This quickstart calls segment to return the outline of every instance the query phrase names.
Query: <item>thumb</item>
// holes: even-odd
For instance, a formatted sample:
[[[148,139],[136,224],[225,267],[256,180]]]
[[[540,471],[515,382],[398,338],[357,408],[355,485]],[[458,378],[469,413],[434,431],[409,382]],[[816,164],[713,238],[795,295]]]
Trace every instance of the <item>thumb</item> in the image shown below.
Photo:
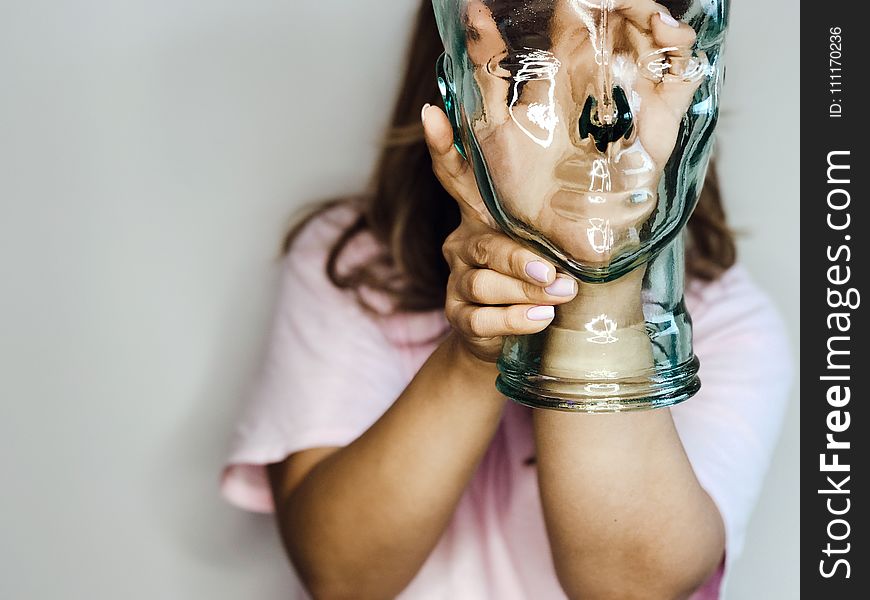
[[[452,127],[445,113],[438,107],[426,104],[421,111],[426,142],[432,161],[433,171],[441,184],[457,202],[463,217],[478,221],[494,228],[498,227],[487,210],[481,196],[473,173],[468,162],[461,156],[454,146],[454,139]]]

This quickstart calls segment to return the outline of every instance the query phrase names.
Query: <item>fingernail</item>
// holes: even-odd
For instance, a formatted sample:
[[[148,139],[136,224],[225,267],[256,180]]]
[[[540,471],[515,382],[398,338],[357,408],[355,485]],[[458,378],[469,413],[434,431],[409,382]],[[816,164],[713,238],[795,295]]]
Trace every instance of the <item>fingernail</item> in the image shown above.
[[[573,296],[575,292],[575,284],[574,280],[566,277],[560,277],[555,280],[553,284],[545,288],[546,292],[551,295],[561,297],[566,297]]]
[[[431,106],[429,103],[425,103],[421,110],[421,121],[425,123],[425,116],[426,110]]]
[[[536,306],[531,308],[527,312],[527,319],[534,321],[542,321],[549,320],[554,318],[554,306]]]
[[[538,281],[542,283],[547,283],[549,279],[549,267],[545,264],[539,261],[534,261],[527,263],[525,270],[526,274]]]
[[[668,12],[664,11],[660,11],[659,14],[661,21],[670,27],[677,28],[680,26],[680,22],[671,16]]]

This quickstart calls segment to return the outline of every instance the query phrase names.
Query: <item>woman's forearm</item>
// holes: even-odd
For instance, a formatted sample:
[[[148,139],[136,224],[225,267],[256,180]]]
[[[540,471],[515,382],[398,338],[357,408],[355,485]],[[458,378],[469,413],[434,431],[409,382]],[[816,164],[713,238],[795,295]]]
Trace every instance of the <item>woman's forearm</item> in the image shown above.
[[[551,548],[561,584],[570,597],[587,599],[640,598],[647,600],[685,598],[714,571],[723,556],[724,530],[717,508],[699,484],[681,444],[668,408],[649,412],[602,415],[571,414],[536,410],[535,425],[540,489]]]
[[[301,577],[315,597],[392,598],[407,585],[425,561],[448,524],[457,503],[498,426],[505,399],[494,388],[495,367],[471,357],[451,336],[436,350],[392,407],[356,441],[332,454],[314,467],[286,498],[276,498],[278,518],[288,552]]]

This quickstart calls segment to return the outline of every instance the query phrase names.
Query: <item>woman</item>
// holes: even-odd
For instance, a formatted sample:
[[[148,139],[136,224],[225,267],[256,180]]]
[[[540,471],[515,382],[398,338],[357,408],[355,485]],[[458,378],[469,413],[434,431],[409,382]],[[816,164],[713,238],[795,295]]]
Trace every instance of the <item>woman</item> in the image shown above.
[[[714,179],[710,177],[689,226],[687,303],[695,321],[695,346],[704,387],[695,398],[676,407],[632,414],[590,415],[531,410],[508,401],[493,388],[502,336],[540,332],[551,323],[554,306],[573,300],[577,285],[547,262],[491,227],[470,171],[452,145],[452,131],[438,101],[431,70],[441,48],[428,0],[420,10],[405,79],[370,194],[322,206],[288,234],[282,288],[267,361],[243,420],[222,482],[225,496],[247,509],[274,512],[300,585],[316,598],[645,598],[717,598],[726,568],[740,550],[744,530],[774,443],[786,397],[789,368],[783,328],[773,308],[736,263],[734,242],[725,220]]]

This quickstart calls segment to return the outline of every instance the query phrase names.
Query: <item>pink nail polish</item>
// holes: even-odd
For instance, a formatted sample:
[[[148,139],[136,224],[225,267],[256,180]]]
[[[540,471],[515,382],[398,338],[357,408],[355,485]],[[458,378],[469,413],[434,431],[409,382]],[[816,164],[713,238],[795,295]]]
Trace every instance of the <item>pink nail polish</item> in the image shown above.
[[[525,267],[525,273],[540,283],[547,283],[548,281],[550,271],[547,265],[539,261],[531,261]]]
[[[575,285],[574,280],[564,277],[560,277],[555,280],[553,284],[545,288],[545,291],[552,296],[563,297],[568,297],[574,295],[575,291]]]
[[[670,27],[677,28],[680,26],[680,22],[678,21],[665,11],[660,11],[659,14],[661,21]]]
[[[536,306],[531,308],[527,312],[527,319],[534,321],[545,321],[554,318],[554,306]]]

